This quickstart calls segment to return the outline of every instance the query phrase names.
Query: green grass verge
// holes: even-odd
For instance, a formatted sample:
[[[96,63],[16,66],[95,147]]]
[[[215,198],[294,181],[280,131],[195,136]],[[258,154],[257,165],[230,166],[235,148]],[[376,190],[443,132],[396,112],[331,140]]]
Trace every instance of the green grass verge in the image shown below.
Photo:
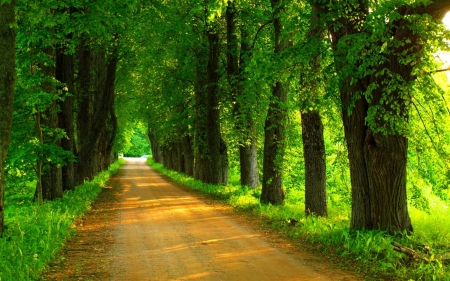
[[[76,187],[75,191],[64,192],[64,198],[45,203],[40,207],[35,202],[19,200],[8,200],[9,204],[5,207],[5,220],[7,229],[0,239],[0,281],[19,280],[35,280],[39,274],[59,251],[63,247],[65,240],[75,232],[73,225],[74,220],[82,215],[90,209],[92,203],[113,174],[120,168],[124,160],[119,160],[110,166],[108,170],[99,173],[92,181]]]
[[[266,219],[271,227],[277,229],[286,235],[304,242],[314,247],[314,250],[334,256],[336,261],[341,261],[343,266],[351,266],[365,276],[365,280],[450,280],[449,266],[439,262],[427,263],[415,260],[408,260],[405,255],[395,252],[390,242],[396,242],[408,247],[421,251],[424,245],[429,245],[435,255],[439,254],[450,253],[450,211],[444,204],[433,206],[430,215],[411,207],[410,214],[415,230],[414,234],[393,236],[381,231],[361,231],[349,232],[349,207],[344,205],[329,205],[329,218],[308,217],[304,216],[304,204],[297,194],[287,197],[285,204],[278,206],[260,204],[259,200],[261,192],[260,188],[252,189],[233,184],[221,186],[206,184],[180,173],[169,170],[148,158],[148,164],[174,181],[185,186],[214,196],[241,210],[250,211]],[[299,221],[294,228],[288,224],[288,218],[294,218]]]

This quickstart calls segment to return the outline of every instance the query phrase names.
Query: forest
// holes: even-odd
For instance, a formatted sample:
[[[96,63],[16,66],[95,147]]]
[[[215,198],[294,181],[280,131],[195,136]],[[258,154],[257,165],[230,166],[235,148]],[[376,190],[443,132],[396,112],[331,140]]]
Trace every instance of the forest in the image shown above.
[[[30,232],[51,237],[50,228],[41,230],[39,221],[44,212],[69,211],[71,204],[87,205],[75,192],[104,171],[122,155],[139,157],[151,153],[152,164],[175,177],[195,180],[194,186],[201,183],[213,193],[224,196],[240,208],[276,213],[276,218],[285,220],[294,217],[306,226],[291,235],[307,237],[313,243],[336,246],[338,254],[368,263],[378,261],[378,269],[392,275],[421,280],[450,280],[446,264],[450,259],[450,210],[450,54],[450,23],[445,27],[443,20],[450,7],[449,0],[295,0],[194,0],[154,1],[134,0],[116,1],[56,0],[30,1],[0,0],[0,234],[0,256],[0,281],[8,259],[17,259],[37,272],[26,271],[24,279],[35,277],[54,253],[30,265],[23,261],[22,248],[13,248]],[[386,253],[385,245],[395,240],[415,250],[408,263],[402,253]],[[435,252],[421,254],[422,245],[428,245]]]

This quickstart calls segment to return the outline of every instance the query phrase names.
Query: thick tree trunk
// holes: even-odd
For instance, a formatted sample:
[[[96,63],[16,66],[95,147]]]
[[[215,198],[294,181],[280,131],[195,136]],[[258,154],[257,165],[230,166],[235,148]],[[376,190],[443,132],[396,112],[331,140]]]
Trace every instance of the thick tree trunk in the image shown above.
[[[312,43],[311,51],[309,55],[309,63],[304,65],[303,71],[307,78],[302,81],[301,85],[303,94],[300,98],[304,103],[301,109],[301,116],[303,147],[304,153],[305,177],[305,212],[307,215],[328,216],[327,202],[326,181],[326,158],[323,131],[323,126],[319,110],[315,106],[315,105],[324,91],[325,85],[319,81],[324,81],[321,69],[322,59],[321,55],[323,51],[323,32],[324,27],[321,21],[317,8],[313,6],[311,18],[310,29],[307,36],[307,40]],[[311,103],[314,109],[310,109]]]
[[[323,126],[320,114],[317,110],[310,111],[301,113],[302,127],[302,136],[305,165],[305,213],[325,217],[328,215],[326,186],[326,160],[325,147],[323,133]]]
[[[250,144],[239,145],[240,161],[240,171],[241,179],[240,177],[241,185],[252,187],[256,187],[260,185],[258,168],[257,161],[257,152],[256,139],[252,137]]]
[[[97,74],[94,81],[95,87],[94,87],[97,91],[97,95],[93,96],[94,111],[92,115],[91,123],[88,131],[88,135],[81,141],[78,156],[78,167],[84,170],[82,174],[83,178],[87,176],[91,179],[95,173],[99,172],[99,153],[101,153],[100,146],[100,136],[105,133],[109,115],[114,105],[114,94],[118,57],[117,50],[114,48],[107,58],[105,57],[106,51],[101,51],[97,56]],[[112,46],[116,46],[117,42],[113,42]],[[86,169],[90,167],[90,171]]]
[[[59,123],[59,127],[65,130],[67,136],[61,140],[61,147],[65,150],[75,154],[74,139],[74,95],[74,73],[73,69],[74,65],[73,55],[64,53],[65,49],[57,49],[56,66],[56,79],[61,82],[66,84],[67,89],[63,92],[68,92],[70,96],[65,97],[63,101],[59,102],[60,110],[58,114]],[[75,165],[72,161],[62,167],[63,183],[63,190],[75,190]]]
[[[287,115],[287,110],[285,104],[287,101],[289,82],[285,82],[277,81],[272,89],[272,95],[264,127],[265,136],[263,166],[263,177],[262,192],[260,201],[263,203],[280,204],[284,202],[285,194],[282,185],[282,179],[283,161],[285,149],[285,126]],[[289,46],[289,41],[285,38],[281,38],[283,26],[280,18],[283,8],[279,0],[271,0],[273,11],[273,17],[275,48],[274,53],[278,54],[286,50]]]
[[[220,127],[220,118],[218,88],[219,77],[218,68],[220,49],[219,34],[208,31],[209,55],[207,69],[206,100],[206,142],[208,150],[208,164],[207,171],[205,175],[205,182],[213,184],[218,184],[227,185],[227,179],[228,163],[225,159],[227,156],[227,150],[226,145],[221,136]]]
[[[282,186],[282,171],[284,158],[285,144],[285,125],[287,113],[284,104],[287,100],[287,83],[283,84],[278,81],[273,89],[273,94],[272,101],[269,105],[268,113],[266,118],[264,131],[265,133],[264,152],[263,165],[263,177],[262,192],[260,201],[263,203],[280,204],[284,202],[285,192]]]
[[[364,154],[364,146],[367,128],[365,121],[368,105],[364,98],[360,98],[355,101],[353,109],[349,110],[353,94],[357,92],[357,87],[365,88],[359,83],[352,87],[347,79],[345,84],[341,85],[341,94],[342,114],[345,136],[348,152],[352,192],[352,211],[350,227],[353,230],[372,229],[371,204],[369,185],[367,170]]]
[[[0,114],[0,234],[4,232],[4,164],[8,151],[10,141],[12,126],[13,111],[14,89],[16,76],[15,65],[16,43],[15,45],[16,31],[14,26],[15,22],[15,10],[16,1],[12,0],[10,4],[1,4],[0,7],[0,103],[1,107]]]

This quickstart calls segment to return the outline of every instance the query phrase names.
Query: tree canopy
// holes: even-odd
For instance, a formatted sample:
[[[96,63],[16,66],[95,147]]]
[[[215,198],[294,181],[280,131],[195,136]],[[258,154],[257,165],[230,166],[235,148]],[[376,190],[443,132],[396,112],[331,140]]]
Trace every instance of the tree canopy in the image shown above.
[[[149,140],[154,161],[207,183],[225,186],[237,174],[241,185],[261,190],[261,204],[283,204],[287,197],[304,192],[299,202],[305,206],[305,214],[313,216],[328,216],[328,202],[351,205],[351,230],[376,229],[393,233],[414,230],[407,211],[410,206],[424,210],[429,210],[429,194],[445,201],[449,199],[450,168],[448,164],[450,136],[449,119],[449,82],[445,67],[435,58],[438,52],[449,51],[450,32],[445,29],[441,21],[450,8],[448,0],[421,1],[314,0],[302,1],[218,1],[87,1],[67,0],[38,3],[3,1],[0,8],[0,115],[0,190],[0,214],[3,210],[4,178],[7,193],[13,182],[28,181],[36,185],[35,198],[40,202],[56,199],[105,168],[122,152],[138,157],[142,150],[131,151]]]

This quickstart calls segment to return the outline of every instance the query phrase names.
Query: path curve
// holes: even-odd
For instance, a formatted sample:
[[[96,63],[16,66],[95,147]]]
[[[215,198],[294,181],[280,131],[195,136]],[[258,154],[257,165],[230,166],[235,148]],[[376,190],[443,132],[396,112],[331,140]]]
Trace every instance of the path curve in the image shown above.
[[[113,180],[124,187],[123,196],[119,206],[119,220],[115,228],[115,243],[107,254],[110,256],[111,280],[322,280],[359,280],[355,277],[340,271],[331,271],[322,264],[311,264],[309,255],[293,254],[277,248],[265,240],[263,236],[247,226],[235,221],[233,217],[217,210],[191,194],[169,182],[145,164],[145,159],[135,158],[127,160]]]

